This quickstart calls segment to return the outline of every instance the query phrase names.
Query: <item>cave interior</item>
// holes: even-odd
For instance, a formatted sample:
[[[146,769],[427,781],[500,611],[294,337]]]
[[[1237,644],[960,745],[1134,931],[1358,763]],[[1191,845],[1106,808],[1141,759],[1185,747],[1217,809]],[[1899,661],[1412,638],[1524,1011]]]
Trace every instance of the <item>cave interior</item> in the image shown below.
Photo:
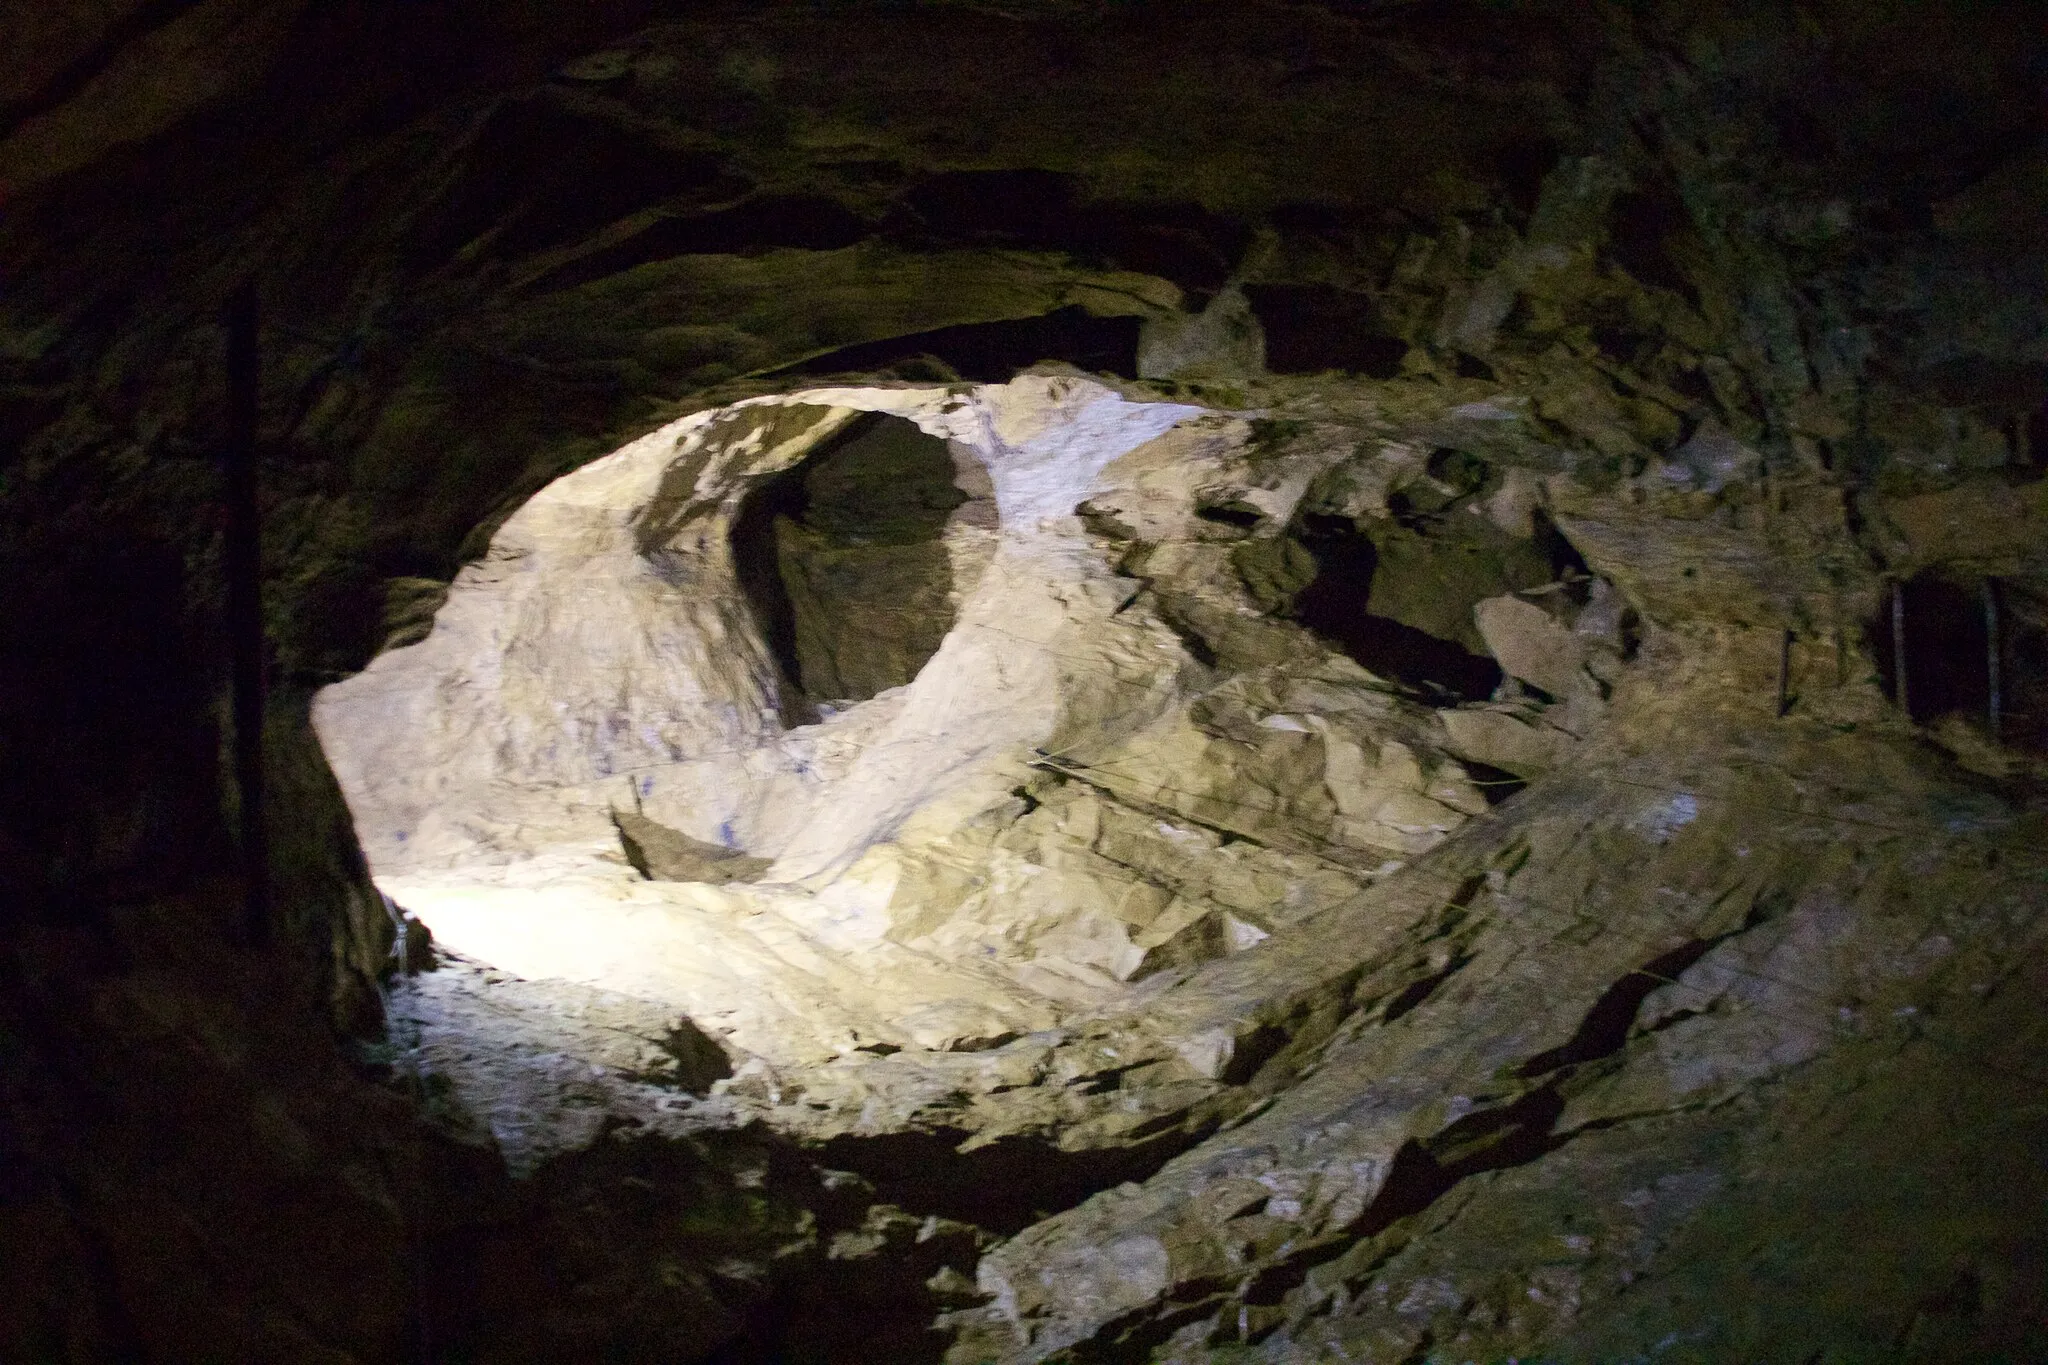
[[[799,1362],[2048,1361],[2048,115],[2048,32],[2031,0],[1673,0],[1605,7],[1560,0],[848,0],[844,3],[0,0],[0,1298],[0,1360],[31,1362]]]

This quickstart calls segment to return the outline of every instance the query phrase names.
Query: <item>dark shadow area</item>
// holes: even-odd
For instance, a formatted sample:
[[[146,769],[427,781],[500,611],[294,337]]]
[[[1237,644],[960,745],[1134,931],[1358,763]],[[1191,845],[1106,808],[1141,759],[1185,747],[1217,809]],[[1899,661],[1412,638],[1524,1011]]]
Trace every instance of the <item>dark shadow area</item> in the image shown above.
[[[1924,573],[1904,586],[1905,654],[1908,712],[1918,724],[1957,714],[1988,733],[1991,701],[1991,618],[1997,621],[1998,739],[2009,749],[2048,754],[2048,593],[2024,580],[1991,579],[1992,612],[1987,613],[1985,580],[1959,582]],[[1886,693],[1896,700],[1899,695],[1889,597],[1868,630],[1871,646]]]
[[[427,1149],[435,1201],[422,1245],[419,1296],[426,1310],[410,1360],[450,1365],[473,1361],[708,1361],[739,1365],[803,1361],[936,1362],[945,1343],[929,1331],[940,1304],[924,1282],[942,1267],[971,1272],[976,1246],[969,1229],[940,1229],[922,1238],[918,1219],[871,1220],[874,1193],[866,1182],[817,1170],[807,1153],[768,1133],[713,1134],[703,1141],[673,1141],[626,1125],[613,1138],[552,1161],[529,1181],[507,1182],[491,1153],[440,1143]],[[554,1314],[537,1336],[530,1322],[532,1307],[594,1280],[603,1287],[574,1312]],[[823,1245],[846,1235],[858,1249],[853,1255],[828,1257],[800,1245],[811,1234]],[[750,1170],[756,1185],[736,1187],[734,1169]],[[563,1208],[574,1209],[574,1232],[566,1235]]]
[[[684,254],[742,254],[781,248],[836,251],[878,234],[917,251],[976,246],[1063,253],[1083,268],[1132,271],[1166,278],[1188,291],[1196,307],[1225,283],[1250,238],[1245,226],[1192,205],[1083,202],[1080,178],[1051,170],[948,171],[910,188],[874,223],[827,195],[765,194],[710,211],[665,217],[632,237],[563,266],[546,277],[548,287],[566,287]],[[443,256],[502,219],[509,221],[500,244],[516,251],[564,241],[687,189],[742,193],[746,183],[707,164],[673,184],[646,150],[599,124],[568,118],[575,127],[553,127],[532,115],[501,117],[478,144],[471,169],[460,183],[426,249]],[[635,195],[601,194],[593,205],[550,205],[558,188],[546,178],[522,191],[490,172],[522,144],[540,143],[563,151],[574,138],[599,139],[591,155],[643,191]]]
[[[1420,1215],[1467,1178],[1536,1161],[1570,1142],[1577,1130],[1556,1130],[1567,1104],[1560,1088],[1575,1070],[1617,1054],[1627,1045],[1643,1003],[1654,990],[1685,971],[1722,939],[1692,940],[1630,971],[1601,994],[1567,1043],[1529,1059],[1514,1071],[1517,1077],[1543,1082],[1505,1105],[1478,1110],[1454,1121],[1425,1139],[1411,1139],[1398,1148],[1378,1194],[1346,1231],[1355,1238],[1375,1237],[1401,1220]],[[1255,1304],[1275,1304],[1300,1285],[1314,1267],[1341,1254],[1351,1243],[1339,1239],[1268,1267],[1246,1290],[1245,1300]]]
[[[1497,806],[1527,787],[1528,779],[1482,762],[1462,757],[1459,761],[1469,777],[1479,788],[1489,806]]]
[[[798,471],[792,469],[765,482],[745,497],[731,534],[737,582],[779,672],[778,707],[782,724],[788,728],[816,721],[817,709],[804,695],[795,643],[795,606],[780,577],[775,541],[778,522],[801,516],[804,507],[803,490]]]
[[[1640,284],[1676,291],[1696,307],[1701,303],[1697,291],[1672,255],[1671,244],[1690,227],[1690,214],[1675,188],[1661,179],[1617,197],[1609,213],[1608,253]]]
[[[1483,380],[1489,382],[1496,382],[1498,377],[1492,366],[1484,360],[1467,352],[1459,351],[1453,357],[1454,372],[1461,378]]]
[[[1485,700],[1500,684],[1503,674],[1495,661],[1472,653],[1460,644],[1368,610],[1380,556],[1373,542],[1345,518],[1314,516],[1306,518],[1298,537],[1315,561],[1316,577],[1293,599],[1295,617],[1372,672],[1432,696],[1460,701]]]
[[[2048,752],[2048,590],[2003,580],[1997,584],[2001,626],[2002,739],[2007,745],[2039,754]]]
[[[930,177],[907,191],[895,204],[891,225],[898,232],[919,231],[937,238],[1041,247],[1074,236],[1081,179],[1075,175],[1044,169],[956,170]]]
[[[468,151],[462,173],[437,206],[429,210],[411,248],[420,264],[440,262],[489,230],[497,233],[493,245],[498,255],[517,255],[573,241],[627,214],[683,192],[714,185],[722,176],[719,160],[707,152],[676,153],[654,145],[608,123],[576,115],[543,95],[506,103],[494,115]],[[744,182],[733,182],[733,191],[744,190]]]
[[[1134,271],[1166,278],[1197,295],[1196,304],[1225,283],[1251,238],[1247,226],[1190,203],[1131,203],[1084,200],[1082,177],[1042,169],[954,170],[933,176],[909,190],[891,208],[886,227],[891,236],[918,246],[974,244],[1066,253],[1085,267]]]
[[[228,851],[220,825],[221,719],[210,704],[193,646],[208,643],[187,605],[185,561],[174,548],[148,539],[109,537],[98,546],[69,545],[70,561],[42,536],[35,553],[0,557],[12,590],[0,607],[0,764],[12,780],[0,786],[0,922],[42,917],[58,922],[98,918],[108,904],[155,894],[222,864]]]
[[[1089,372],[1104,372],[1135,379],[1140,322],[1137,317],[1098,317],[1075,305],[1036,317],[959,325],[844,347],[771,372],[776,376],[872,374],[915,362],[928,366],[935,360],[952,376],[975,382],[1001,383],[1038,361],[1059,359]],[[933,372],[916,378],[950,377]]]
[[[1255,507],[1245,503],[1233,502],[1200,505],[1196,509],[1195,515],[1204,521],[1238,530],[1249,531],[1256,528],[1266,515]]]
[[[1512,139],[1496,152],[1495,171],[1508,203],[1526,219],[1534,215],[1540,199],[1545,178],[1556,166],[1563,150],[1555,140],[1547,137],[1537,136]]]
[[[1524,1079],[1539,1078],[1565,1068],[1613,1055],[1624,1046],[1644,1001],[1657,989],[1676,980],[1720,940],[1695,938],[1653,959],[1611,985],[1592,1006],[1569,1041],[1525,1061],[1515,1074]]]
[[[1538,507],[1531,514],[1532,535],[1538,549],[1547,559],[1552,575],[1559,580],[1590,582],[1595,575],[1583,556],[1558,527],[1548,511]]]
[[[971,500],[960,484],[980,471],[959,469],[947,444],[900,418],[874,414],[853,423],[791,469],[771,477],[746,497],[731,538],[741,586],[783,677],[782,713],[785,725],[817,720],[820,703],[858,701],[909,682],[937,648],[954,621],[952,568],[943,533],[956,511]],[[985,499],[962,515],[993,528],[993,504]]]
[[[102,74],[129,44],[168,25],[199,4],[201,0],[147,0],[123,12],[110,11],[118,17],[108,24],[95,42],[54,71],[31,92],[0,104],[0,136],[10,136],[27,120],[60,106]]]
[[[1373,301],[1365,294],[1318,285],[1250,285],[1243,290],[1265,334],[1267,366],[1275,373],[1298,374],[1344,371],[1376,379],[1396,379],[1409,346],[1402,338],[1387,333],[1377,320]]]

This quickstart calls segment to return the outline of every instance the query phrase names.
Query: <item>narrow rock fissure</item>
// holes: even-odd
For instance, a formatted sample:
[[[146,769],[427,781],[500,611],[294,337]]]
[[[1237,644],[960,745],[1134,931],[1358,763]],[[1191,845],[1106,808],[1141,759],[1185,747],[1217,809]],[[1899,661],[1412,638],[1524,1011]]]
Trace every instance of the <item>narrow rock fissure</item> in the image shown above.
[[[1066,1150],[1048,1138],[1008,1136],[962,1151],[968,1133],[953,1131],[913,1131],[871,1136],[850,1135],[833,1138],[815,1148],[815,1156],[823,1167],[853,1171],[872,1183],[883,1198],[913,1213],[943,1217],[1007,1237],[1119,1184],[1144,1181],[1170,1160],[1208,1136],[1215,1126],[1213,1121],[1171,1130],[1121,1147]]]
[[[1524,1079],[1534,1079],[1611,1055],[1623,1048],[1640,1009],[1647,997],[1693,965],[1721,939],[1693,939],[1651,960],[1610,986],[1593,1005],[1570,1040],[1523,1063],[1515,1074]]]

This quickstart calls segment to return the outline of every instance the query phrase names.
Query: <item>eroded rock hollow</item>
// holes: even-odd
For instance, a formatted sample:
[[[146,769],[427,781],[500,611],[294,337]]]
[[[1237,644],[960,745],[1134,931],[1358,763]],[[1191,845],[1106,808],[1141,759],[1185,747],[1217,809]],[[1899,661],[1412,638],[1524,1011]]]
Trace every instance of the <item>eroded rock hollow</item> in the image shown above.
[[[2043,31],[2027,4],[1105,3],[1083,0],[835,5],[80,3],[0,20],[0,1345],[4,1360],[811,1363],[2048,1360],[2048,956],[2048,272]]]

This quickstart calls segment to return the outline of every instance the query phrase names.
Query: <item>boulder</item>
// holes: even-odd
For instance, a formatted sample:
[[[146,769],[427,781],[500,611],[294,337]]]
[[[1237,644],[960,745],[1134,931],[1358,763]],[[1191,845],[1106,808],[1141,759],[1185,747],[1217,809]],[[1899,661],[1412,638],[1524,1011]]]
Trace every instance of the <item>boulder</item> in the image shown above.
[[[1509,675],[1535,686],[1562,702],[1592,687],[1592,681],[1585,671],[1585,641],[1561,625],[1543,609],[1520,598],[1508,595],[1480,601],[1474,608],[1474,619],[1490,653]]]
[[[1523,777],[1534,777],[1556,766],[1574,743],[1572,737],[1552,727],[1533,723],[1505,710],[1476,708],[1439,711],[1450,738],[1449,749],[1460,757]]]

